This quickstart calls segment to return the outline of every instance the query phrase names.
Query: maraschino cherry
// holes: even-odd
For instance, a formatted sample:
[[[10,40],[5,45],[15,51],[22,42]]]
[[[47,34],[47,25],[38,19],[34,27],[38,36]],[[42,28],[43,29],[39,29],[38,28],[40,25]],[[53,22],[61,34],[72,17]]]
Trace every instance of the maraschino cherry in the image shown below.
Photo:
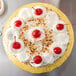
[[[32,36],[35,38],[39,38],[41,35],[41,34],[40,30],[37,29],[32,32]]]
[[[60,47],[55,47],[54,49],[54,53],[57,54],[61,54],[62,50]]]
[[[13,48],[16,49],[20,49],[21,48],[21,44],[20,43],[16,41],[16,36],[14,37],[15,41],[12,45]]]
[[[42,61],[42,57],[38,55],[33,58],[35,64],[40,64]]]
[[[64,25],[62,24],[57,24],[57,27],[56,25],[57,30],[63,30],[64,29]]]
[[[43,14],[43,10],[41,8],[37,8],[36,10],[35,8],[35,13],[36,15],[40,15]]]
[[[12,47],[15,49],[20,49],[21,48],[21,44],[18,42],[14,42]]]
[[[16,20],[18,21],[15,21],[14,25],[15,23],[15,27],[19,27],[23,24],[22,23],[20,20]]]

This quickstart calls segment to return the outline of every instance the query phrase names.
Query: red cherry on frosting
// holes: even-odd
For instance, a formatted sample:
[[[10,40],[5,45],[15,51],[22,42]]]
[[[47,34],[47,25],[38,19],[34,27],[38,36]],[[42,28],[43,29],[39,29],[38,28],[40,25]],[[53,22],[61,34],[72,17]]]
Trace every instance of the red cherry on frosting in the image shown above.
[[[44,11],[40,8],[36,8],[38,9],[35,9],[35,14],[37,15],[41,15],[43,12]]]
[[[54,53],[59,54],[61,54],[62,50],[60,47],[55,47],[54,49]]]
[[[57,24],[57,27],[56,25],[57,30],[63,30],[64,29],[64,25],[62,24]]]
[[[32,32],[32,36],[35,38],[39,38],[41,36],[41,32],[37,29]]]
[[[35,64],[40,64],[42,61],[42,57],[38,55],[33,58],[35,59],[33,59]]]
[[[18,42],[14,42],[12,46],[14,49],[20,49],[21,48],[21,44]]]
[[[20,27],[22,24],[23,23],[19,20],[17,20],[16,22],[15,20],[15,25],[16,27]]]

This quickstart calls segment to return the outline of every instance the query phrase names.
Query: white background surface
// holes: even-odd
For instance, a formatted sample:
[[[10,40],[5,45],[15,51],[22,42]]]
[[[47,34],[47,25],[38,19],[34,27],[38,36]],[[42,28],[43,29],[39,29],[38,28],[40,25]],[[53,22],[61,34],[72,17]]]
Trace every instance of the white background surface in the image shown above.
[[[74,45],[73,51],[71,55],[68,59],[62,66],[55,70],[51,72],[42,74],[34,74],[23,71],[17,67],[10,61],[6,55],[3,47],[2,42],[1,35],[0,37],[0,76],[76,76],[76,46],[75,48],[76,43]],[[40,2],[42,0],[4,0],[5,4],[5,9],[6,7],[5,13],[1,16],[0,17],[0,31],[2,31],[2,28],[6,22],[6,21],[15,10],[21,6],[28,3],[36,2]],[[76,0],[61,0],[59,6],[59,7],[69,18],[73,25],[75,36],[76,37]],[[50,3],[54,4],[52,5],[58,6],[56,2],[54,2],[52,3],[51,0],[50,1]],[[57,0],[52,0],[55,1]],[[76,42],[76,38],[75,39]]]

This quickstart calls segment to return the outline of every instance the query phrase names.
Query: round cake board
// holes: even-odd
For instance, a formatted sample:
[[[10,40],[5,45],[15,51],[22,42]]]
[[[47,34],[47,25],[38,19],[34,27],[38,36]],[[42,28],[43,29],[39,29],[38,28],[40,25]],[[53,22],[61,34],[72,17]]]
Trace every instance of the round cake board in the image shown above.
[[[32,4],[28,4],[23,6],[15,11],[8,20],[3,30],[3,37],[2,35],[3,40],[3,44],[6,52],[10,60],[18,67],[25,71],[33,73],[41,73],[50,72],[55,69],[59,67],[67,60],[70,55],[71,54],[74,42],[74,34],[72,26],[69,20],[66,15],[57,8],[49,4],[41,3],[30,3]],[[34,67],[33,67],[25,63],[23,63],[19,61],[18,60],[18,59],[9,52],[7,45],[8,44],[6,40],[5,39],[5,33],[6,31],[9,27],[10,23],[13,17],[14,19],[15,15],[16,17],[17,15],[22,8],[27,8],[34,7],[35,6],[41,6],[49,8],[56,12],[59,16],[60,14],[61,19],[64,20],[67,25],[65,26],[67,26],[70,37],[70,39],[69,43],[67,47],[67,49],[62,57],[57,60],[52,64],[47,65],[42,67],[36,67],[38,68]]]

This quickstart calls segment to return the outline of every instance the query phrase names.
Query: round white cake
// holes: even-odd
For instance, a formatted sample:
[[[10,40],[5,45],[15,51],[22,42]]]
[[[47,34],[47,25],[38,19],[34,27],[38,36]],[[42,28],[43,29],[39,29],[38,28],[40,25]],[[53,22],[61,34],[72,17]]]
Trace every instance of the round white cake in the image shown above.
[[[39,6],[34,6],[36,7],[28,8],[24,8],[19,11],[18,15],[11,20],[10,24],[10,28],[6,30],[5,38],[7,39],[8,43],[8,47],[11,53],[16,56],[17,59],[21,62],[27,63],[32,66],[35,67],[46,66],[44,65],[52,64],[59,58],[63,55],[67,48],[67,46],[69,42],[69,33],[67,29],[67,24],[61,19],[60,18],[58,14],[50,9],[49,9],[45,7]]]

